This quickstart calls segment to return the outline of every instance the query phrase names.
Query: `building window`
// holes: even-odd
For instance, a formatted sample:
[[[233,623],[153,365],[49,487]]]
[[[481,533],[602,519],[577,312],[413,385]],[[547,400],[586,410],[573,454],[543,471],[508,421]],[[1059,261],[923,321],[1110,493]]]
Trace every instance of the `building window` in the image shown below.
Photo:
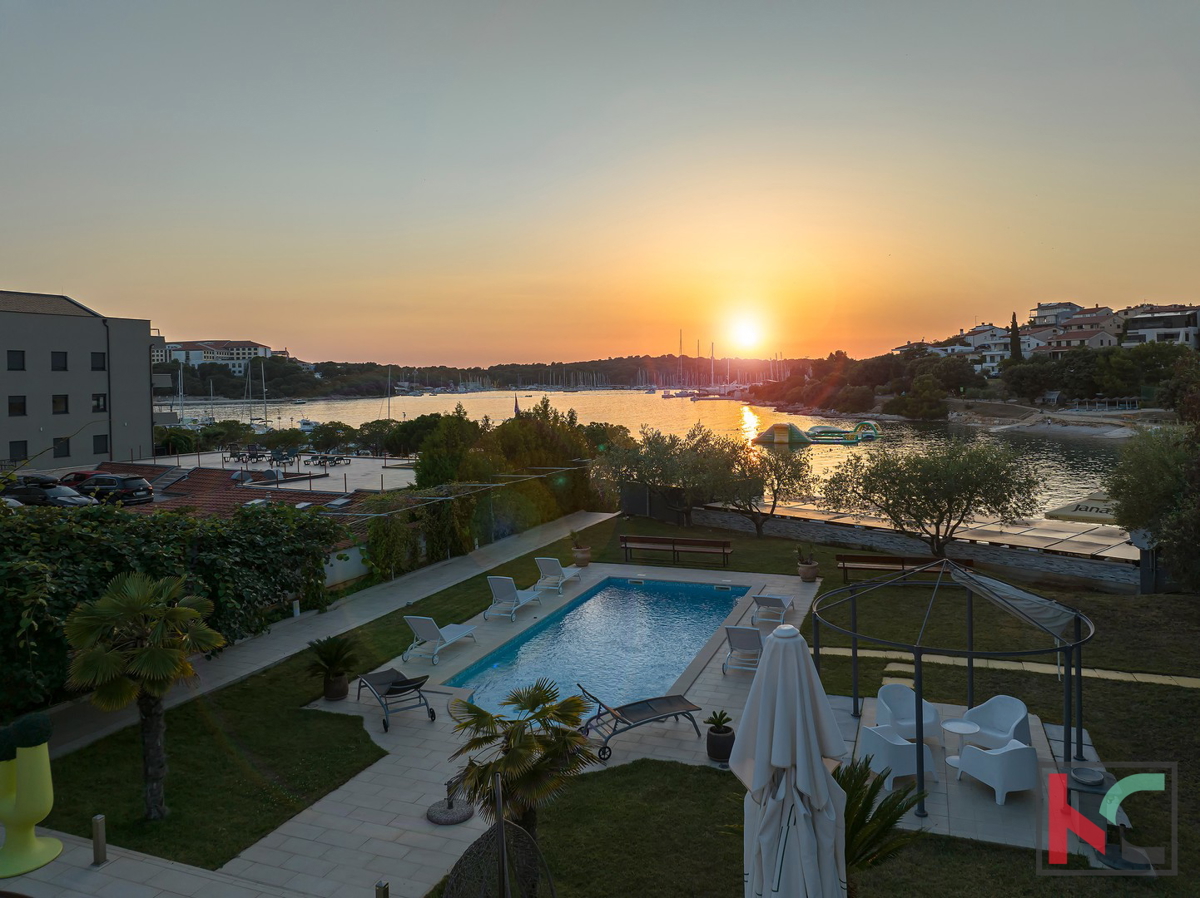
[[[21,440],[9,441],[9,461],[21,461],[28,459],[28,452],[27,441]]]
[[[107,369],[107,360],[105,352],[91,352],[91,370],[96,371],[103,371]]]
[[[68,394],[56,394],[52,396],[52,413],[57,415],[69,413],[69,398]]]
[[[53,440],[53,457],[58,458],[70,458],[70,437],[60,437]]]
[[[100,434],[98,435],[93,435],[93,454],[107,454],[109,450],[108,434]]]
[[[26,397],[23,395],[10,395],[8,398],[8,415],[11,417],[27,415],[26,402]]]
[[[68,353],[64,351],[51,351],[51,371],[64,371],[68,370]]]
[[[26,367],[25,364],[25,352],[21,350],[7,350],[7,370],[12,371],[24,371]]]
[[[107,412],[107,394],[101,393],[92,394],[92,413]]]

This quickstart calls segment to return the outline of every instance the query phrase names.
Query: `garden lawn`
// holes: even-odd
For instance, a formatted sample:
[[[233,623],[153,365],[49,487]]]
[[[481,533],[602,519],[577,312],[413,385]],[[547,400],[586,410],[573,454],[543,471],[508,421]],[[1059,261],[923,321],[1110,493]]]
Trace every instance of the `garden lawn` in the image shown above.
[[[244,680],[167,711],[166,745],[170,769],[165,785],[170,817],[152,824],[143,820],[140,742],[137,727],[130,727],[54,761],[56,804],[45,825],[84,837],[90,836],[92,815],[105,813],[111,843],[191,865],[216,869],[299,812],[379,759],[384,753],[367,735],[359,718],[304,709],[321,695],[321,679],[307,676],[305,652]],[[371,670],[401,654],[413,638],[403,615],[427,615],[443,624],[465,621],[490,606],[487,574],[512,575],[522,588],[536,581],[535,556],[556,555],[566,564],[571,558],[565,540],[488,571],[351,631],[360,644],[360,671]],[[734,569],[794,573],[794,542],[697,529],[690,534],[735,540]],[[619,532],[678,533],[679,529],[651,522],[625,522],[613,518],[583,532],[597,560],[620,561]]]
[[[561,797],[539,815],[540,842],[560,898],[611,898],[615,896],[653,896],[657,898],[741,898],[743,788],[731,772],[667,761],[641,760],[586,774],[570,784]],[[1183,882],[1045,877],[1035,876],[1032,851],[940,836],[926,836],[881,866],[855,875],[857,898],[954,898],[968,894],[975,898],[1123,898],[1127,896],[1191,895],[1190,884]],[[427,898],[441,896],[443,882]]]

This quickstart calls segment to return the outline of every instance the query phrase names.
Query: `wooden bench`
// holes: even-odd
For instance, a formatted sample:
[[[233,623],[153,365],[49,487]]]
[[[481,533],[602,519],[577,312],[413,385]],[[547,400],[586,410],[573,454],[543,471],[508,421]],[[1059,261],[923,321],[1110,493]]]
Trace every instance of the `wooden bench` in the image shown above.
[[[911,571],[940,560],[932,557],[916,557],[856,555],[836,554],[837,569],[842,570],[844,583],[851,582],[850,571],[899,572]],[[958,565],[965,567],[973,567],[973,563],[970,559],[955,560]]]
[[[723,567],[727,566],[732,550],[732,540],[726,540],[662,537],[632,535],[621,535],[620,542],[626,562],[632,561],[632,554],[634,550],[657,552],[670,552],[673,562],[678,562],[681,553],[709,555],[721,554]]]

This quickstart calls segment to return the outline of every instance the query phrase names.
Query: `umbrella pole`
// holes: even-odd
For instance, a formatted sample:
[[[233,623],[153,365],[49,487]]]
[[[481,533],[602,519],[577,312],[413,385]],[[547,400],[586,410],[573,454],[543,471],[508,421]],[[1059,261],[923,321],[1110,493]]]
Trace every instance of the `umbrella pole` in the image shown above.
[[[914,651],[915,730],[916,742],[915,746],[916,756],[916,780],[919,797],[915,815],[920,818],[926,817],[928,813],[925,807],[924,770],[923,686],[922,657],[922,652],[918,649]]]

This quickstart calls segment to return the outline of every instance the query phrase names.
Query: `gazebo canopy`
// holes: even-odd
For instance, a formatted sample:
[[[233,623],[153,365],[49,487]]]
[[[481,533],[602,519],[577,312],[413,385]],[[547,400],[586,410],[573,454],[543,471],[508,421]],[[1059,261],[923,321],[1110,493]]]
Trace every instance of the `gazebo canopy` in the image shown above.
[[[923,699],[922,660],[927,655],[946,655],[966,658],[968,707],[974,707],[974,659],[983,658],[1023,657],[1054,654],[1062,661],[1064,698],[1064,761],[1070,761],[1072,716],[1075,711],[1075,759],[1083,760],[1082,677],[1082,647],[1095,633],[1093,623],[1079,610],[944,559],[892,575],[852,583],[819,596],[813,604],[813,653],[819,671],[822,628],[849,636],[851,651],[853,714],[860,716],[858,645],[860,640],[912,653],[917,707]],[[1024,624],[1029,637],[1021,637],[996,621],[984,629],[987,648],[976,647],[976,618],[987,615],[983,608],[999,610]],[[896,603],[908,601],[891,588],[914,587],[930,590],[908,616],[895,614]],[[923,782],[924,767],[923,752],[917,751],[917,780]],[[917,744],[924,738],[921,713],[916,715]],[[962,630],[947,622],[947,617],[962,619]],[[981,608],[973,601],[977,595],[987,601]],[[925,817],[923,799],[916,812]]]

